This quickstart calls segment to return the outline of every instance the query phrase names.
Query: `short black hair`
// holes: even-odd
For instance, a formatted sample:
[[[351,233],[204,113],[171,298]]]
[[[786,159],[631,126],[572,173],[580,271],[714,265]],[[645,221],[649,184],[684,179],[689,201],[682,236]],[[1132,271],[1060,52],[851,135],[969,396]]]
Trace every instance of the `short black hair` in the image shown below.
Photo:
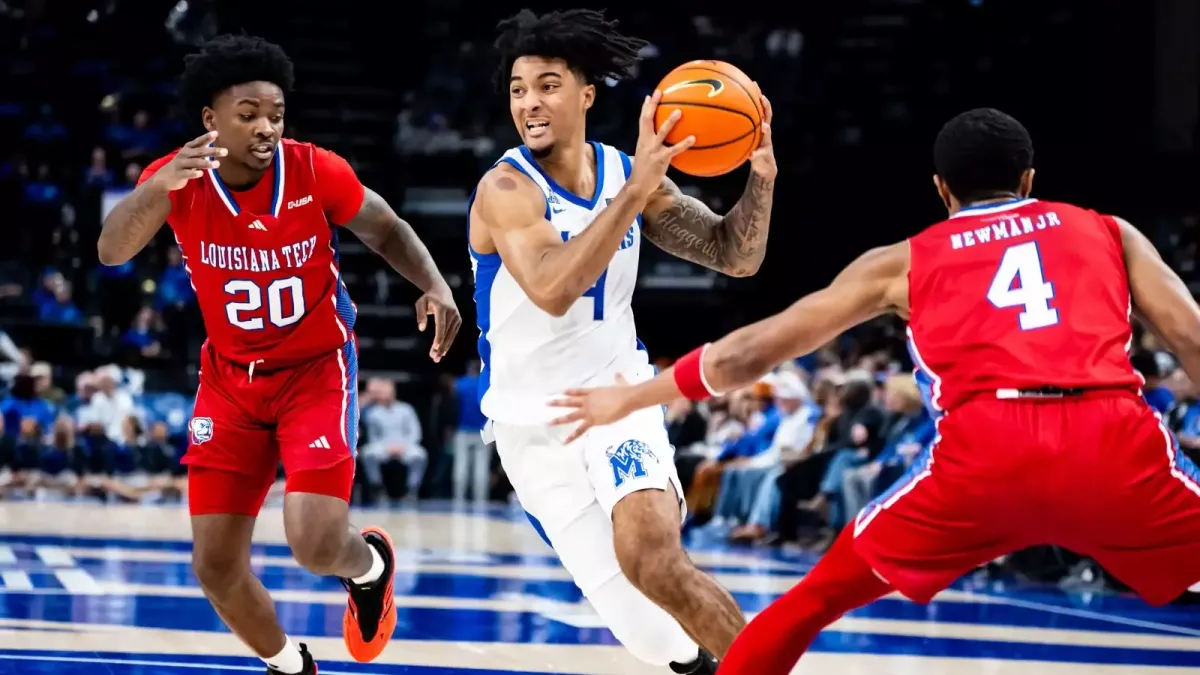
[[[507,90],[513,63],[522,56],[535,56],[561,59],[589,84],[596,84],[607,79],[619,81],[631,77],[633,69],[640,59],[640,51],[649,43],[640,39],[622,35],[616,31],[619,21],[606,19],[602,11],[575,9],[548,12],[539,16],[529,9],[524,9],[515,15],[501,21],[497,26],[499,33],[494,45],[502,58],[495,76],[495,83],[499,91]]]
[[[280,46],[256,36],[226,34],[214,38],[205,43],[198,52],[185,56],[183,73],[180,79],[180,96],[187,112],[193,114],[207,106],[211,107],[216,96],[230,87],[248,82],[265,81],[278,85],[286,97],[294,86],[294,65]]]
[[[945,124],[938,135],[934,145],[934,160],[936,172],[947,185],[950,191],[959,201],[967,203],[992,198],[1016,191],[1019,187],[1022,174],[1032,167],[1034,151],[1031,137],[1023,125],[1010,115],[992,108],[978,108],[958,115]]]

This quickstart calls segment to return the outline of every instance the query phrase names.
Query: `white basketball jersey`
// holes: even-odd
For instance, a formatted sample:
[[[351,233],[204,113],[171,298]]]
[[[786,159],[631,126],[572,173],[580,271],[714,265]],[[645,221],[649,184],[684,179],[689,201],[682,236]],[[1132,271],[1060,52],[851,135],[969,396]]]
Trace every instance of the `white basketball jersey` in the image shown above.
[[[513,424],[541,424],[566,412],[546,405],[569,388],[612,384],[616,374],[647,363],[647,357],[636,336],[631,301],[637,278],[641,238],[641,218],[639,214],[596,284],[574,303],[563,317],[556,317],[537,307],[525,294],[497,254],[470,253],[475,282],[475,298],[480,334],[478,346],[482,367],[480,375],[481,411],[491,420]],[[566,240],[583,232],[616,196],[630,173],[630,160],[624,153],[606,145],[592,143],[596,159],[596,189],[589,199],[570,193],[541,171],[526,147],[510,149],[500,160],[520,170],[537,184],[546,197],[546,217]]]

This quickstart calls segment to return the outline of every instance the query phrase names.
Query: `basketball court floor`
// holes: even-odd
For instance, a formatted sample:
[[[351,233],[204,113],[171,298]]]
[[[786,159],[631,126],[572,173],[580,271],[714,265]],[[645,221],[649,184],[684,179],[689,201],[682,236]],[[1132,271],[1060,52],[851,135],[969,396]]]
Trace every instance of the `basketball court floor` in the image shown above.
[[[399,619],[395,637],[377,664],[363,665],[350,662],[339,637],[345,596],[336,580],[312,576],[290,561],[278,509],[264,511],[257,534],[255,568],[277,601],[279,617],[288,633],[309,644],[324,674],[494,675],[514,673],[617,675],[664,675],[668,671],[637,663],[616,644],[520,512],[508,508],[435,505],[400,511],[358,512],[356,522],[386,525],[397,543],[399,564],[396,585]],[[221,624],[207,604],[190,570],[187,515],[185,507],[128,507],[46,502],[0,503],[0,673],[145,675],[150,673],[261,672],[265,670]],[[851,675],[1159,675],[1195,673],[1200,666],[1200,609],[1193,607],[1148,608],[1135,599],[1117,596],[1068,596],[1058,591],[964,582],[926,607],[891,597],[849,615],[822,635],[795,673]],[[759,610],[801,577],[812,561],[782,553],[709,546],[692,549],[695,562],[716,575],[750,614]]]

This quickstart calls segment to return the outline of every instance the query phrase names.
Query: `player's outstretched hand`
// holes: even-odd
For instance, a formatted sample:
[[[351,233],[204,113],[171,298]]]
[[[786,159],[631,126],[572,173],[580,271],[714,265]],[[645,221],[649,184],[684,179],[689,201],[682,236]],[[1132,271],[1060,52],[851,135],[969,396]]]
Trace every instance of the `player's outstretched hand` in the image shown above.
[[[629,408],[629,390],[633,387],[618,373],[616,386],[587,389],[574,389],[566,391],[563,396],[549,404],[553,407],[573,409],[570,412],[552,421],[553,425],[580,423],[567,440],[567,444],[580,437],[590,428],[610,424],[624,418],[634,411]]]
[[[662,94],[657,90],[645,99],[639,121],[639,133],[633,166],[628,182],[644,190],[646,194],[658,189],[664,179],[671,160],[676,156],[694,145],[695,137],[689,136],[678,143],[669,146],[665,139],[682,115],[681,110],[675,110],[657,130],[654,128],[655,114]]]
[[[752,172],[767,180],[774,180],[778,172],[778,168],[773,151],[773,142],[771,124],[773,117],[773,109],[770,102],[766,96],[759,94],[764,113],[762,127],[762,135],[759,146],[751,155],[750,160]]]
[[[201,177],[205,170],[218,168],[220,164],[217,158],[226,156],[228,152],[226,148],[220,148],[210,145],[217,137],[217,131],[211,131],[185,144],[167,164],[154,174],[154,179],[171,191],[182,189],[191,180]]]
[[[452,344],[461,325],[461,316],[448,286],[443,285],[432,289],[417,300],[415,308],[419,331],[426,331],[429,316],[434,316],[435,332],[429,355],[435,363],[440,361]]]

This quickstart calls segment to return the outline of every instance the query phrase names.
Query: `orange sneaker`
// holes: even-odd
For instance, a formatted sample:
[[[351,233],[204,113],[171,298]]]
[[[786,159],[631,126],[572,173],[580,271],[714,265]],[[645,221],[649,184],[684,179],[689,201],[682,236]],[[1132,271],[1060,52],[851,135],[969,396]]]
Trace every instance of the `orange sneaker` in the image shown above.
[[[370,584],[359,585],[348,579],[341,580],[349,595],[348,604],[343,621],[343,638],[349,653],[358,662],[370,662],[380,654],[391,639],[397,620],[394,598],[393,581],[395,563],[392,539],[382,528],[372,526],[362,529],[362,537],[378,551],[384,562],[384,571],[380,578]]]

